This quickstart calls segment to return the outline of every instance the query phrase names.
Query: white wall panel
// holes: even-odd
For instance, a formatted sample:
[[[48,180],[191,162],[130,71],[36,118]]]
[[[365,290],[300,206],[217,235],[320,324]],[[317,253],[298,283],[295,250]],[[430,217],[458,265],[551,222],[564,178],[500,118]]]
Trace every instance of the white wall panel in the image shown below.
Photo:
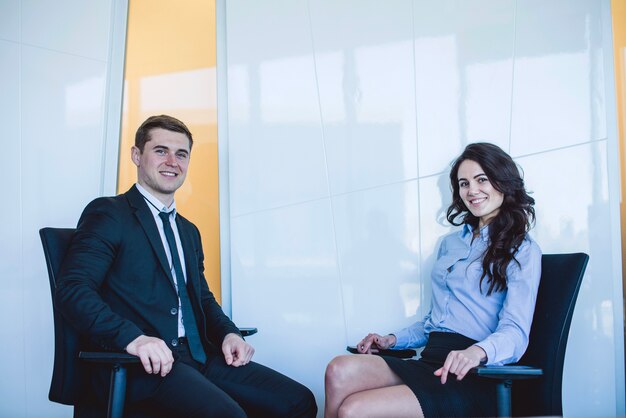
[[[275,367],[311,386],[320,404],[323,400],[323,357],[342,352],[344,343],[356,343],[367,331],[391,332],[427,312],[430,301],[430,273],[441,236],[452,230],[444,216],[450,200],[449,165],[467,143],[482,140],[496,143],[518,158],[537,203],[537,227],[531,232],[545,252],[587,251],[592,256],[574,317],[566,358],[563,403],[566,416],[623,416],[623,380],[624,374],[621,285],[610,234],[620,226],[610,217],[619,203],[619,194],[612,191],[606,154],[616,153],[607,123],[615,123],[604,85],[614,72],[605,54],[612,54],[609,36],[601,34],[609,23],[602,13],[610,1],[465,0],[368,2],[317,0],[255,2],[227,1],[228,101],[228,140],[231,208],[222,225],[232,223],[231,238],[233,315],[237,321],[259,318],[265,323],[258,338],[259,353],[279,349],[283,341],[298,341],[320,331],[318,322],[303,322],[297,332],[270,317],[310,318],[317,315],[326,318],[328,308],[339,319],[329,320],[331,338],[310,348],[301,344],[297,355],[285,354]],[[323,253],[335,264],[319,285],[320,266],[310,261]],[[271,341],[264,333],[282,332],[281,344]],[[312,357],[316,363],[304,370],[298,359]],[[321,302],[317,308],[310,305],[311,295]],[[276,360],[260,354],[259,360]],[[309,203],[289,205],[310,198]]]
[[[419,249],[418,232],[417,180],[341,195],[335,198],[333,204],[339,260],[341,268],[341,279],[348,343],[355,344],[369,332],[389,333],[397,329],[399,325],[406,326],[421,318],[423,297],[420,283],[415,279],[419,276],[418,261]]]
[[[416,277],[422,289],[421,318],[429,312],[431,300],[431,274],[442,237],[453,230],[445,219],[447,207],[451,201],[451,197],[449,177],[447,173],[427,177],[419,179],[419,224],[417,231],[420,242],[420,275]]]
[[[0,268],[8,279],[0,283],[0,317],[8,319],[1,326],[10,343],[4,345],[8,351],[0,353],[5,361],[4,377],[0,386],[0,417],[70,417],[73,408],[49,402],[48,395],[54,355],[52,306],[46,268],[38,232],[44,226],[66,227],[75,225],[83,206],[102,192],[104,153],[110,143],[117,149],[117,140],[113,134],[107,145],[106,129],[119,130],[119,114],[112,114],[109,121],[106,112],[116,107],[106,101],[121,96],[121,90],[107,92],[107,80],[112,79],[111,72],[123,72],[123,61],[108,62],[110,56],[117,57],[124,51],[110,51],[112,40],[125,38],[125,24],[113,27],[111,18],[115,1],[117,19],[125,20],[127,2],[123,0],[104,1],[91,4],[78,1],[51,2],[27,0],[18,1],[2,0],[0,4],[0,37],[11,41],[0,40],[0,122],[4,128],[5,150],[9,157],[5,165],[8,177],[5,188],[11,202],[7,217],[13,221],[1,229]],[[114,45],[123,49],[123,42]]]
[[[344,318],[339,280],[334,233],[329,198],[233,218],[231,228],[232,249],[231,253],[233,281],[232,286],[232,300],[233,320],[240,326],[257,326],[260,332],[248,340],[256,349],[255,360],[278,370],[303,383],[318,395],[323,392],[323,371],[327,363],[346,346]]]
[[[227,25],[229,76],[229,83],[240,89],[239,99],[229,103],[229,113],[235,116],[229,122],[230,139],[229,149],[234,158],[230,160],[231,212],[238,214],[320,198],[328,195],[328,188],[313,54],[311,48],[311,35],[305,1],[282,1],[275,7],[262,7],[258,4],[247,2],[228,2],[228,19],[245,22],[247,30],[240,32]]]
[[[414,24],[415,36],[415,65],[419,163],[419,175],[424,176],[448,170],[450,162],[467,143],[483,140],[495,143],[508,150],[510,119],[511,88],[513,77],[514,14],[515,1],[485,0],[469,2],[462,0],[449,0],[434,2],[427,0],[415,0]]]
[[[331,193],[335,194],[417,178],[416,122],[414,92],[411,0],[388,3],[356,0],[339,2],[327,0],[311,3],[311,22],[315,51],[315,60],[326,149]]]
[[[532,0],[518,2],[516,20],[516,41],[515,76],[513,92],[511,131],[511,152],[514,156],[543,151],[586,141],[606,138],[606,122],[603,53],[612,54],[612,49],[604,50],[612,42],[602,38],[601,3],[595,0],[557,0],[549,1]]]
[[[5,179],[3,183],[4,191],[10,199],[4,209],[6,221],[0,229],[0,271],[3,277],[0,295],[0,328],[6,336],[18,336],[23,333],[24,325],[22,311],[24,304],[24,295],[21,280],[21,211],[20,190],[21,168],[21,146],[19,138],[20,125],[19,98],[20,64],[18,43],[0,41],[0,103],[0,124],[3,128],[2,148],[5,154],[4,167]],[[19,416],[25,405],[25,381],[23,373],[24,355],[24,339],[12,339],[11,344],[0,344],[0,356],[3,360],[5,373],[14,378],[8,379],[0,379],[0,393],[13,401],[6,405],[6,416]]]
[[[21,112],[23,120],[33,122],[22,125],[22,211],[23,257],[40,262],[25,263],[23,270],[24,291],[32,305],[24,311],[25,328],[32,331],[25,336],[26,373],[28,414],[33,416],[44,414],[50,404],[46,396],[50,383],[41,377],[41,370],[49,370],[53,357],[52,311],[46,269],[37,230],[43,226],[74,227],[85,204],[99,194],[102,158],[103,108],[106,64],[89,59],[38,48],[22,46],[22,101]]]
[[[230,145],[230,150],[239,156],[229,163],[234,171],[230,178],[230,188],[237,193],[232,195],[231,206],[233,214],[245,214],[261,209],[271,208],[320,198],[328,195],[324,157],[319,125],[301,124],[283,124],[270,126],[257,126],[251,129],[232,125],[228,128],[235,139]]]
[[[105,86],[106,64],[92,60],[27,46],[22,48],[22,116],[24,120],[38,122],[23,124],[22,129],[23,152],[25,156],[23,181],[25,224],[35,228],[42,222],[59,225],[74,226],[84,206],[99,193],[100,167],[102,160],[103,99]],[[75,187],[64,187],[71,184]]]
[[[10,40],[17,42],[20,40],[20,0],[0,0],[0,39]]]
[[[21,0],[22,24],[22,43],[104,61],[106,61],[108,56],[112,0],[100,0],[92,2],[87,2],[80,0],[60,0],[52,2],[45,0]]]

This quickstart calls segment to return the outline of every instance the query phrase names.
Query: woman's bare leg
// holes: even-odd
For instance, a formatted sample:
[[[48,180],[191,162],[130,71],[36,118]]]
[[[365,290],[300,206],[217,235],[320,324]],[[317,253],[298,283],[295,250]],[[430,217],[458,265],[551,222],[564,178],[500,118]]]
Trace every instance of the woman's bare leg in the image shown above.
[[[339,418],[385,418],[389,417],[400,418],[423,418],[423,413],[420,404],[415,395],[407,385],[400,385],[362,391],[351,395],[341,404],[338,415]]]
[[[391,370],[383,359],[374,355],[345,355],[334,358],[327,367],[325,378],[325,418],[337,418],[341,406],[347,398],[359,392],[402,385],[401,379]],[[404,386],[413,399],[413,404],[417,407],[416,411],[420,411],[419,403],[408,387]],[[397,390],[392,393],[397,394],[402,393]],[[361,399],[355,397],[355,402]]]

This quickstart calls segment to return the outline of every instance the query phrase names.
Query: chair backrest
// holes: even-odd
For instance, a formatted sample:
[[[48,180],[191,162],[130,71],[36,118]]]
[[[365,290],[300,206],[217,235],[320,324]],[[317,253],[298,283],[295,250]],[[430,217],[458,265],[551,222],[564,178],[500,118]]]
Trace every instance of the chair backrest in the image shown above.
[[[67,228],[52,228],[46,227],[39,230],[42,243],[48,271],[52,300],[54,320],[55,344],[55,351],[53,372],[49,395],[51,401],[69,405],[74,405],[80,393],[79,389],[81,377],[78,365],[79,335],[65,320],[56,308],[54,297],[57,283],[57,277],[60,267],[73,236],[75,230]]]
[[[538,379],[515,381],[512,392],[512,406],[514,416],[562,416],[562,378],[565,353],[571,321],[577,297],[589,257],[583,253],[573,254],[543,254],[542,259],[542,271],[528,348],[520,363],[542,368],[545,375]]]

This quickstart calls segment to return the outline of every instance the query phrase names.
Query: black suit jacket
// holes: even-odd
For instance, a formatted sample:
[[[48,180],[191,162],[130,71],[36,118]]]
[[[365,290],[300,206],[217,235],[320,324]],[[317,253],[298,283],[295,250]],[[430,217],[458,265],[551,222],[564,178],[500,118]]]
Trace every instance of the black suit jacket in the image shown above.
[[[162,338],[171,348],[171,341],[178,337],[178,314],[172,309],[178,307],[178,299],[162,242],[153,216],[142,194],[133,186],[128,192],[114,197],[94,199],[85,209],[79,221],[75,235],[61,267],[55,301],[65,317],[80,333],[87,336],[96,348],[108,350],[123,350],[129,343],[142,334]],[[207,353],[215,352],[228,333],[239,333],[238,329],[224,313],[209,289],[204,276],[203,254],[199,230],[190,222],[177,213],[176,221],[184,252],[186,266],[187,286],[201,336]]]

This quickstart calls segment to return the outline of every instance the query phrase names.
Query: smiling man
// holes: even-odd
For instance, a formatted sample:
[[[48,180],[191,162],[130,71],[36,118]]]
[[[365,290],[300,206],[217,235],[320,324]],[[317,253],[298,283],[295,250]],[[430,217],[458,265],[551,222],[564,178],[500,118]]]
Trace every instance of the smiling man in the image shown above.
[[[203,253],[198,229],[176,211],[175,192],[184,183],[189,165],[193,140],[188,128],[180,121],[170,116],[161,115],[148,118],[138,129],[132,149],[132,161],[137,167],[137,183],[126,193],[114,197],[94,199],[84,210],[59,275],[56,302],[66,318],[77,330],[88,338],[91,349],[125,351],[140,358],[142,364],[128,370],[127,405],[155,416],[177,417],[314,417],[317,411],[311,390],[281,374],[251,361],[254,350],[241,336],[237,327],[224,313],[209,289],[204,276]],[[102,369],[92,373],[93,392],[104,401],[108,391],[108,370]]]

